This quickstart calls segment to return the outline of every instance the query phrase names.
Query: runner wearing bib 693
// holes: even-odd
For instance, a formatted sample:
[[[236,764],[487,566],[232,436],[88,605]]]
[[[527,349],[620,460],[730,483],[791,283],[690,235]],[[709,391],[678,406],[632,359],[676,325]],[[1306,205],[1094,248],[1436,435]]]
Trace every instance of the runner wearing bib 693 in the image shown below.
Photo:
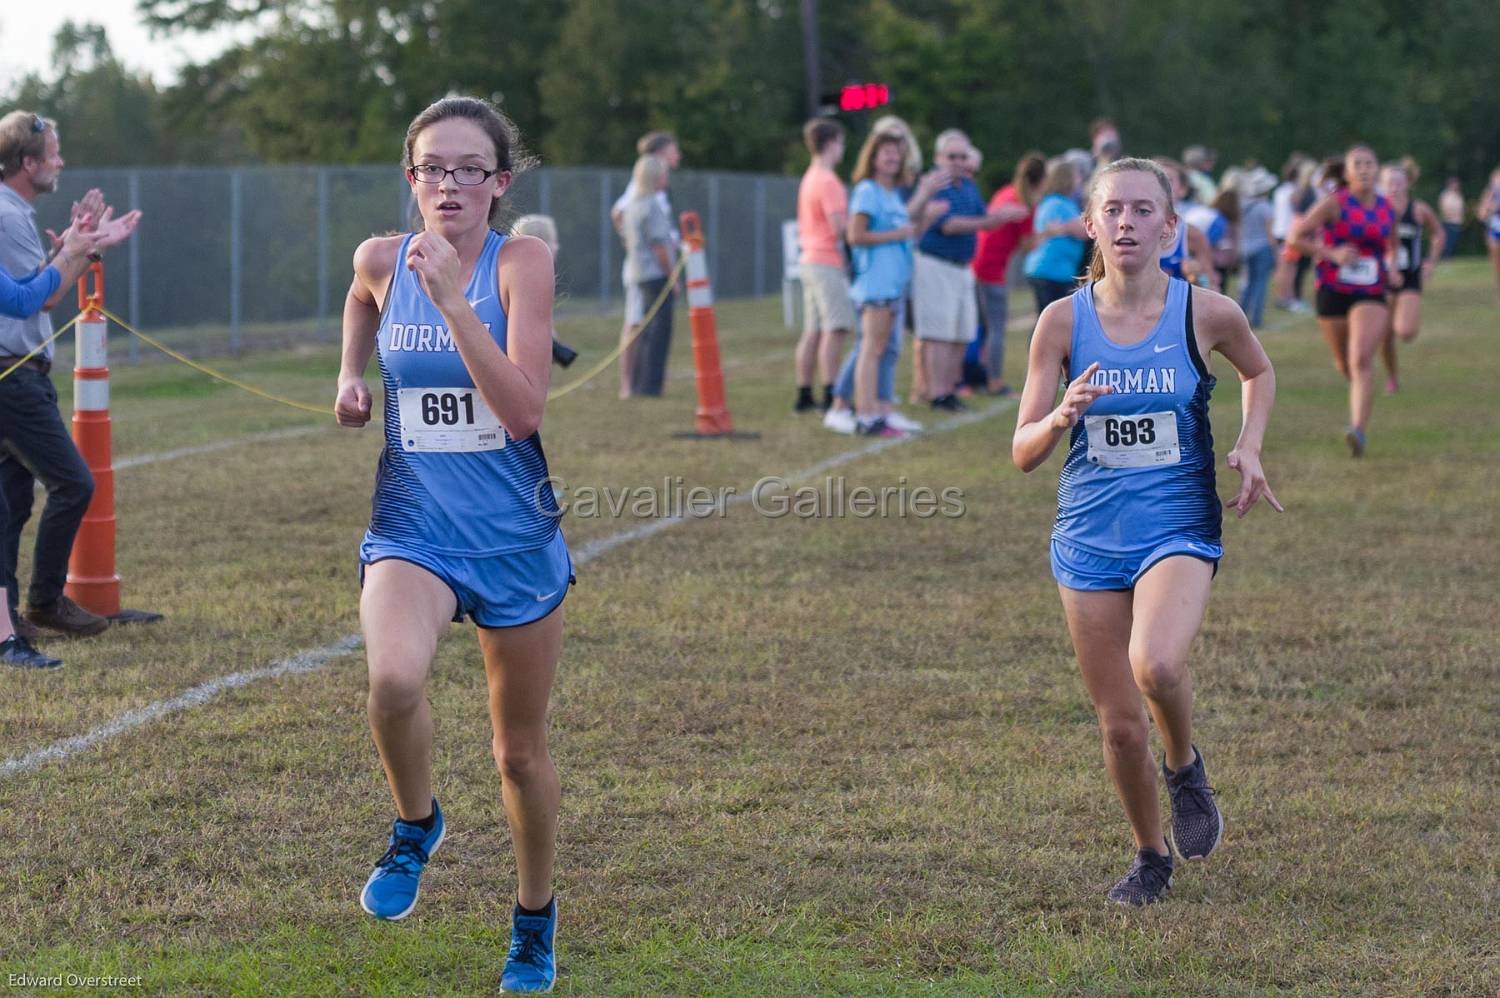
[[[1396,255],[1397,230],[1391,204],[1375,190],[1379,164],[1373,151],[1366,145],[1355,145],[1344,155],[1342,184],[1321,199],[1292,230],[1291,242],[1316,261],[1317,317],[1338,371],[1349,383],[1349,425],[1344,437],[1354,458],[1362,457],[1366,447],[1366,434],[1375,394],[1374,360],[1388,329],[1387,283],[1396,279],[1391,269]]]
[[[1204,860],[1220,842],[1223,826],[1202,756],[1193,743],[1192,692],[1186,661],[1203,617],[1222,546],[1208,401],[1215,382],[1206,361],[1211,351],[1222,353],[1242,381],[1243,428],[1227,462],[1240,476],[1239,492],[1230,505],[1241,517],[1262,497],[1279,512],[1258,458],[1275,393],[1273,367],[1235,301],[1164,274],[1157,261],[1178,237],[1171,183],[1161,168],[1148,160],[1124,159],[1095,173],[1084,210],[1084,225],[1096,244],[1087,286],[1047,307],[1037,321],[1013,445],[1013,460],[1024,473],[1039,467],[1066,436],[1067,458],[1060,479],[1051,560],[1082,676],[1101,723],[1106,762],[1135,837],[1136,861],[1107,895],[1120,904],[1141,905],[1161,899],[1169,889],[1174,863],[1161,823],[1156,766],[1151,754],[1143,696],[1165,743],[1161,768],[1172,802],[1172,844],[1185,860]],[[1067,378],[1064,398],[1054,405],[1060,374]]]
[[[550,378],[554,279],[550,250],[536,237],[505,237],[490,229],[514,172],[525,165],[514,124],[483,100],[450,96],[428,107],[408,127],[404,161],[425,231],[364,241],[354,255],[354,279],[345,305],[343,358],[335,409],[340,425],[363,426],[370,419],[371,399],[362,375],[377,348],[383,384],[385,444],[380,459],[370,524],[361,546],[361,621],[369,661],[369,720],[397,811],[387,847],[360,892],[360,906],[379,919],[399,920],[415,907],[422,872],[445,837],[445,818],[432,791],[432,719],[424,688],[438,642],[451,620],[474,619],[488,683],[492,747],[514,846],[519,880],[509,953],[500,982],[505,991],[550,991],[555,977],[556,904],[551,893],[560,784],[547,749],[546,709],[561,650],[562,604],[573,575],[538,434]]]

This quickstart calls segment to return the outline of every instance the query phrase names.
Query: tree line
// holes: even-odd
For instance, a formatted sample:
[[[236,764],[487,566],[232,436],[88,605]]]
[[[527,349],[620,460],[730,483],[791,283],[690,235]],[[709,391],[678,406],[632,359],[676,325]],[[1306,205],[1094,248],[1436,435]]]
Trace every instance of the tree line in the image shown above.
[[[807,163],[797,132],[807,110],[799,0],[335,0],[137,0],[152,28],[169,36],[242,24],[254,37],[184,71],[165,88],[128,71],[95,24],[68,24],[55,36],[51,71],[22,79],[6,104],[40,109],[60,120],[70,159],[91,165],[392,162],[409,119],[434,98],[453,91],[489,96],[515,119],[547,165],[629,164],[637,135],[653,127],[677,132],[687,167],[794,173]],[[986,155],[985,180],[999,182],[1023,150],[1086,146],[1088,121],[1105,114],[1119,125],[1128,154],[1173,154],[1192,142],[1216,147],[1222,164],[1254,159],[1275,168],[1294,148],[1322,156],[1361,139],[1387,158],[1411,153],[1424,168],[1424,192],[1454,173],[1472,194],[1500,159],[1495,97],[1500,91],[1500,11],[1487,0],[1048,0],[819,0],[817,11],[824,90],[849,81],[885,81],[894,97],[890,111],[906,117],[925,144],[944,127],[962,127]],[[869,111],[842,116],[857,139],[868,124]]]

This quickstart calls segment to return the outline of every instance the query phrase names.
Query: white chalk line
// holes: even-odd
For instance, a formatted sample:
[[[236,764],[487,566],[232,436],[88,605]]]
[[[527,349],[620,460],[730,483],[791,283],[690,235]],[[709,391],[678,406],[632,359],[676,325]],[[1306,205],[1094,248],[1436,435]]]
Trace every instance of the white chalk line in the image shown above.
[[[223,691],[243,687],[260,680],[315,670],[360,646],[361,640],[357,634],[322,647],[303,652],[267,667],[222,676],[191,688],[172,698],[156,701],[121,715],[81,735],[60,740],[21,756],[13,757],[0,764],[0,777],[33,770],[49,762],[60,761],[141,725],[169,714],[205,704]]]
[[[150,464],[220,451],[250,444],[293,439],[319,433],[332,428],[331,424],[314,424],[263,432],[242,437],[220,440],[209,443],[121,458],[113,462],[113,469],[117,471]]]
[[[61,762],[94,746],[161,717],[203,705],[228,690],[241,688],[260,681],[318,670],[362,646],[362,636],[354,633],[322,647],[308,650],[259,669],[247,670],[210,680],[169,699],[156,701],[121,715],[81,735],[66,738],[0,762],[0,778],[30,772],[52,762]],[[807,480],[853,461],[882,452],[926,436],[977,423],[1014,408],[1015,401],[1001,403],[944,420],[920,434],[902,438],[886,438],[843,451],[803,469],[778,477],[789,484]],[[690,520],[705,518],[680,513],[632,527],[580,546],[572,555],[575,565],[582,565],[626,543],[650,537]],[[710,514],[751,501],[752,492],[743,490],[719,498]]]
[[[650,537],[687,521],[711,518],[722,513],[728,508],[750,502],[754,497],[753,490],[739,490],[727,495],[720,493],[712,504],[703,506],[701,515],[682,513],[665,516],[581,545],[574,556],[576,562],[591,560],[626,543]],[[808,480],[818,475],[863,457],[873,455],[910,442],[918,438],[972,424],[1010,409],[1014,402],[1000,404],[960,415],[943,421],[918,434],[902,438],[884,438],[837,454],[804,469],[776,477],[790,484]]]

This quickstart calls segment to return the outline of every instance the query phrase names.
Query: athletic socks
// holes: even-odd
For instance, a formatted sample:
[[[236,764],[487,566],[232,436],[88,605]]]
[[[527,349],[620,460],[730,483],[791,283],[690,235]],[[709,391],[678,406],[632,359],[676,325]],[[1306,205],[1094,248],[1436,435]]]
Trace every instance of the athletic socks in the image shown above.
[[[541,909],[529,909],[521,905],[518,900],[516,903],[516,911],[525,916],[534,917],[549,917],[553,910],[553,904],[554,898],[549,898],[549,901]]]

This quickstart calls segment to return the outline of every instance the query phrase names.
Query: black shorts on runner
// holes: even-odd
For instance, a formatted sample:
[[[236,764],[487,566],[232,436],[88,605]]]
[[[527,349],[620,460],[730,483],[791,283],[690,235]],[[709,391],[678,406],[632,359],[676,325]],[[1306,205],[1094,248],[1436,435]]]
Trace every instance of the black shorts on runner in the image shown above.
[[[1422,289],[1422,273],[1421,268],[1401,272],[1404,282],[1401,287],[1393,289],[1393,293],[1398,294],[1408,292],[1415,292],[1420,293]]]
[[[1384,291],[1349,294],[1336,291],[1327,287],[1321,287],[1317,290],[1316,303],[1316,316],[1326,318],[1339,318],[1346,317],[1354,306],[1366,302],[1385,304],[1387,300]]]

